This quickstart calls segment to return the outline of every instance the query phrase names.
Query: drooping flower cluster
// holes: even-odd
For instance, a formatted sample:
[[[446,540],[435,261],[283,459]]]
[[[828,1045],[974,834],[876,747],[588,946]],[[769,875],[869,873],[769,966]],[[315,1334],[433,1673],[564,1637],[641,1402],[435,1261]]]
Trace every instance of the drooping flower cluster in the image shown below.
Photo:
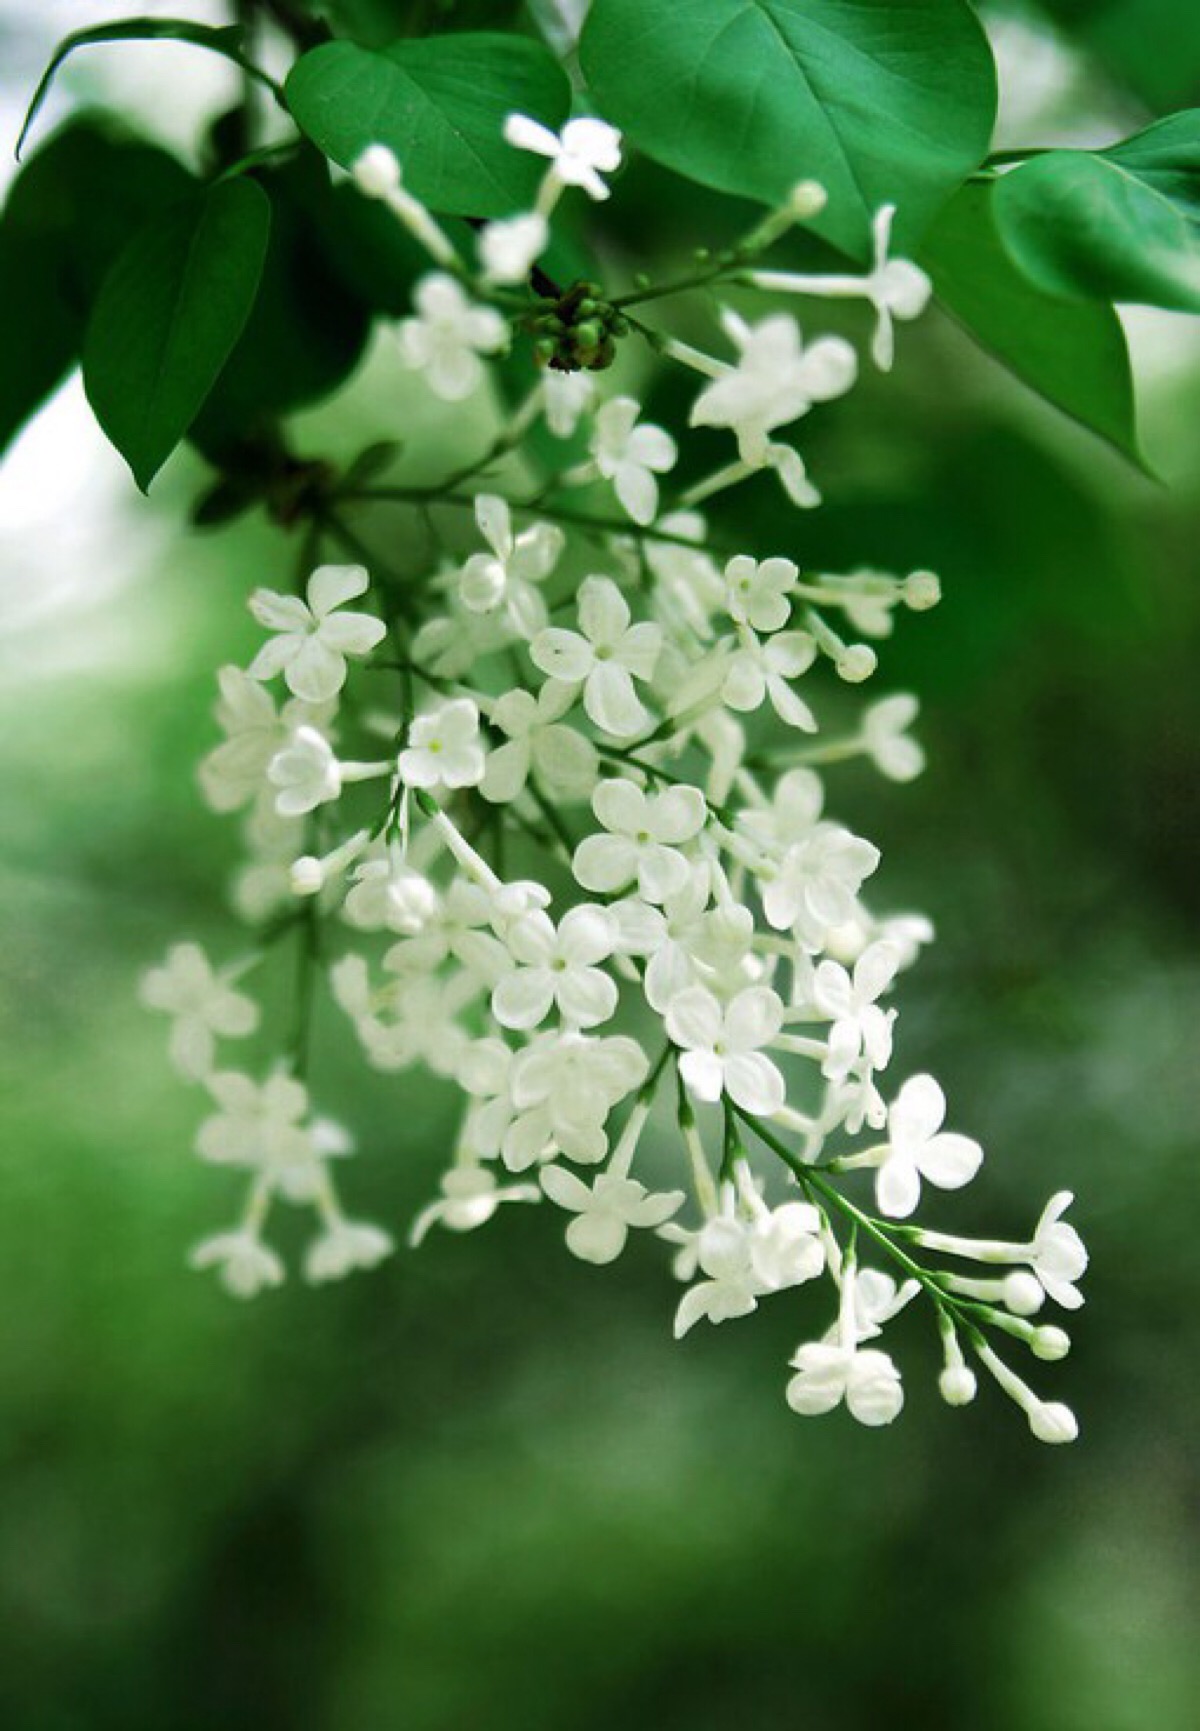
[[[942,1396],[961,1405],[977,1392],[965,1347],[1024,1409],[1035,1436],[1061,1442],[1076,1433],[1068,1408],[1041,1400],[993,1350],[988,1331],[1010,1334],[1045,1360],[1068,1350],[1063,1330],[1030,1321],[1047,1299],[1072,1309],[1087,1257],[1056,1196],[1028,1242],[968,1239],[912,1225],[924,1188],[958,1190],[981,1169],[979,1143],[946,1125],[946,1098],[932,1076],[893,1077],[894,986],[933,935],[922,915],[880,913],[871,893],[881,854],[827,807],[823,768],[858,756],[898,783],[921,772],[914,697],[897,693],[870,700],[853,726],[824,726],[838,686],[869,680],[897,608],[928,609],[940,595],[932,573],[805,572],[787,549],[712,546],[698,505],[757,471],[772,470],[799,508],[820,502],[799,453],[773,435],[854,383],[858,358],[840,336],[805,343],[789,311],[721,320],[736,357],[723,361],[657,332],[657,351],[703,375],[690,423],[729,431],[737,455],[683,495],[665,495],[679,445],[627,392],[600,393],[591,372],[544,369],[485,461],[438,487],[378,489],[376,499],[420,504],[446,541],[403,606],[361,566],[319,564],[298,596],[256,589],[249,608],[266,635],[248,669],[222,668],[217,719],[224,737],[201,764],[201,786],[216,811],[244,813],[248,854],[234,897],[262,940],[247,962],[216,970],[194,944],[181,944],[144,981],[146,1003],[171,1017],[171,1058],[210,1097],[196,1152],[249,1174],[243,1218],[193,1253],[241,1296],[280,1282],[284,1271],[263,1230],[277,1200],[312,1207],[320,1225],[304,1266],[315,1281],[374,1264],[392,1248],[386,1232],[343,1215],[330,1163],[350,1151],[348,1134],[312,1112],[307,1077],[310,997],[322,981],[352,1026],[366,1063],[386,1073],[425,1069],[463,1097],[454,1159],[410,1235],[478,1229],[507,1201],[561,1209],[568,1249],[593,1264],[614,1262],[639,1230],[670,1244],[681,1295],[674,1332],[749,1315],[766,1297],[829,1280],[828,1329],[796,1348],[785,1398],[799,1414],[845,1407],[864,1425],[888,1424],[904,1403],[900,1370],[878,1342],[889,1319],[919,1294],[930,1302],[943,1345]],[[512,331],[536,329],[536,302],[495,286],[522,282],[547,242],[552,211],[568,187],[600,200],[620,159],[620,136],[597,120],[573,120],[561,135],[514,115],[506,138],[550,160],[535,208],[484,226],[476,271],[405,188],[396,159],[377,146],[359,164],[359,185],[386,202],[434,258],[397,333],[402,357],[451,403],[471,393]],[[823,202],[809,182],[728,259],[728,279],[771,294],[860,295],[875,308],[874,360],[891,365],[894,323],[922,310],[929,284],[914,264],[887,256],[892,210],[878,213],[873,267],[864,277],[798,277],[756,268],[760,251]],[[253,1037],[261,1019],[242,983],[272,942],[295,937],[302,962],[292,1043],[260,1076],[218,1058],[219,1042]],[[557,438],[587,428],[589,459],[552,473],[527,501],[474,481],[540,417]],[[624,316],[585,285],[558,303],[611,335]],[[515,839],[542,850],[546,881],[507,870]],[[324,502],[326,528],[371,492],[349,487]],[[928,1267],[922,1251],[991,1269],[984,1277]],[[581,325],[567,335],[588,355],[605,345]]]

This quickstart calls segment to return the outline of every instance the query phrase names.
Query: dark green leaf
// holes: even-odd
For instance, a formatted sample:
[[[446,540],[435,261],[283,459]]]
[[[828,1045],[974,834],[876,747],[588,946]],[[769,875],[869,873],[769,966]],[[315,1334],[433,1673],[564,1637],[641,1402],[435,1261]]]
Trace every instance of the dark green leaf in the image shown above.
[[[246,72],[277,92],[275,82],[251,61],[243,52],[243,32],[238,25],[213,26],[189,20],[138,17],[90,27],[74,33],[59,44],[36,89],[23,123],[16,147],[18,159],[28,133],[63,62],[76,50],[83,47],[130,40],[177,40],[217,52],[232,60]]]
[[[242,178],[223,181],[145,226],[128,244],[105,279],[85,335],[83,359],[85,389],[99,422],[126,459],[143,491],[198,413],[247,322],[260,280],[270,223],[270,201],[253,181]]]
[[[939,300],[976,340],[1036,392],[1139,463],[1131,373],[1123,330],[1112,306],[1064,302],[1043,293],[1023,277],[1007,256],[997,233],[993,212],[994,186],[974,183],[963,188],[940,215],[926,239],[921,261],[932,277]]]
[[[81,117],[59,132],[31,158],[14,183],[0,223],[0,326],[15,336],[0,349],[0,451],[64,376],[79,355],[86,318],[107,268],[130,237],[151,215],[184,197],[195,183],[179,163],[163,151],[118,133],[108,124]]]
[[[986,153],[995,112],[995,74],[986,38],[965,0],[751,0],[595,0],[580,42],[581,64],[600,111],[647,154],[703,184],[775,205],[803,178],[816,178],[828,189],[829,205],[813,227],[844,250],[861,258],[868,250],[870,214],[882,203],[896,202],[898,244],[906,246]]]
[[[390,146],[402,163],[406,185],[437,212],[483,217],[507,214],[530,203],[545,164],[503,142],[504,118],[514,109],[557,127],[567,114],[570,96],[567,80],[546,49],[530,39],[486,33],[466,33],[397,42],[379,53],[343,41],[324,45],[305,55],[288,76],[285,93],[297,123],[325,154],[346,168],[373,142]]]
[[[347,377],[361,356],[370,324],[370,303],[348,284],[342,266],[354,239],[348,239],[342,220],[343,202],[330,186],[326,163],[313,151],[306,158],[255,176],[272,204],[271,233],[253,312],[190,433],[197,444],[212,455],[257,432],[279,417],[327,396]],[[368,206],[370,214],[387,219],[387,213]],[[366,204],[353,189],[344,189]]]
[[[1182,311],[1200,312],[1200,109],[1172,116],[1102,152],[1054,150],[1002,175],[997,189],[996,216],[1003,243],[1027,276],[1051,294],[1109,301],[1148,303]]]

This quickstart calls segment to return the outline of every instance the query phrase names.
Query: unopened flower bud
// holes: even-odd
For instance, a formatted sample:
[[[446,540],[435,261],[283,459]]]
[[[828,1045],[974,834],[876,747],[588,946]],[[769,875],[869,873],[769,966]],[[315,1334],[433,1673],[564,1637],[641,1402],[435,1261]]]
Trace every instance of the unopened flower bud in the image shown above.
[[[1005,1278],[1002,1289],[1004,1305],[1016,1316],[1032,1315],[1042,1308],[1045,1300],[1044,1290],[1033,1275],[1023,1271],[1016,1271]]]
[[[912,572],[903,580],[902,595],[905,604],[914,611],[926,611],[937,605],[941,598],[941,587],[939,578],[931,571],[920,570]]]
[[[860,643],[848,646],[835,663],[836,672],[840,678],[849,683],[861,683],[873,674],[877,665],[877,655],[868,645]]]
[[[373,198],[384,198],[399,187],[401,180],[400,165],[394,153],[386,145],[374,144],[363,151],[353,164],[353,175],[358,188],[365,196]]]
[[[828,201],[828,195],[824,186],[811,178],[799,182],[794,186],[789,196],[789,207],[796,220],[807,220],[819,214],[825,207]]]
[[[940,1375],[938,1385],[940,1394],[945,1402],[952,1406],[960,1406],[968,1404],[975,1399],[977,1391],[977,1380],[974,1373],[964,1364],[946,1366]]]
[[[1036,1439],[1049,1444],[1061,1444],[1073,1442],[1078,1436],[1079,1429],[1077,1419],[1070,1409],[1063,1403],[1038,1403],[1030,1409],[1028,1414],[1030,1429]]]
[[[1033,1330],[1029,1340],[1030,1347],[1035,1356],[1043,1361],[1052,1362],[1066,1357],[1070,1350],[1070,1338],[1064,1329],[1051,1325],[1044,1325]]]
[[[292,892],[297,896],[315,896],[324,888],[325,874],[323,862],[315,856],[302,856],[294,861],[289,870],[289,881]]]

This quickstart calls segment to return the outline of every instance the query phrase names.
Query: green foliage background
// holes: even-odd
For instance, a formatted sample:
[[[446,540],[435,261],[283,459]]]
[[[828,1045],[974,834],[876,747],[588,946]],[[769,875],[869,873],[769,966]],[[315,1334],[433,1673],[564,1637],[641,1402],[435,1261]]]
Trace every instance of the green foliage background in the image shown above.
[[[777,546],[813,564],[933,565],[947,598],[885,648],[883,686],[920,692],[931,770],[908,790],[847,776],[837,805],[884,846],[883,898],[932,913],[940,942],[906,983],[899,1068],[933,1067],[992,1162],[955,1224],[1017,1235],[1052,1188],[1073,1187],[1094,1261],[1075,1351],[1056,1377],[1084,1425],[1074,1450],[1040,1450],[995,1393],[954,1414],[935,1398],[935,1348],[915,1316],[899,1324],[910,1404],[890,1433],[793,1418],[777,1392],[798,1319],[789,1304],[671,1343],[672,1285],[647,1246],[606,1272],[572,1263],[543,1213],[516,1209],[471,1239],[441,1238],[331,1292],[289,1288],[243,1309],[182,1267],[187,1244],[226,1219],[234,1194],[189,1157],[196,1101],[166,1073],[160,1031],[134,1004],[135,975],[181,932],[228,946],[219,889],[235,836],[201,809],[189,766],[211,738],[212,667],[249,649],[244,593],[290,568],[289,545],[257,515],[200,539],[174,527],[207,477],[198,457],[176,459],[155,507],[160,543],[115,534],[105,559],[137,558],[138,579],[6,635],[0,703],[5,981],[0,990],[0,1062],[8,1103],[0,1179],[0,1720],[6,1731],[600,1731],[601,1727],[834,1731],[1190,1731],[1200,1720],[1197,1596],[1195,1110],[1200,724],[1200,382],[1194,328],[1163,315],[1150,333],[1163,377],[1144,394],[1143,442],[1171,488],[1155,486],[1023,394],[940,317],[905,337],[896,374],[815,417],[804,447],[830,505],[797,527],[780,513]],[[361,1135],[345,1193],[364,1214],[401,1226],[429,1194],[456,1122],[452,1095],[419,1079],[366,1077],[326,1005],[316,1086]],[[301,451],[345,453],[398,426],[434,473],[447,422],[377,348],[343,404],[297,422]],[[1058,7],[1094,53],[1121,64],[1147,109],[1200,96],[1200,41],[1181,87],[1187,10],[1157,0],[1159,65],[1129,5]],[[630,253],[667,256],[731,220],[720,194],[679,196],[667,170],[643,167],[621,184],[618,222]],[[767,548],[777,502],[765,489],[734,516]],[[386,518],[372,532],[402,560],[405,531]]]

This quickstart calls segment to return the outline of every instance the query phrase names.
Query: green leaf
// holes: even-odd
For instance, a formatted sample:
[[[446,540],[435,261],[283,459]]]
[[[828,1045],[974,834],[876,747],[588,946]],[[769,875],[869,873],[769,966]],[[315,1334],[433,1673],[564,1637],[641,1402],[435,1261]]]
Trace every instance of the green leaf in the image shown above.
[[[1135,428],[1133,387],[1124,333],[1112,306],[1065,302],[1045,294],[1021,275],[1006,253],[997,232],[994,213],[995,183],[966,185],[945,208],[927,236],[920,260],[931,276],[940,302],[984,348],[1042,397],[1142,465]]]
[[[347,233],[342,221],[342,203],[330,185],[327,164],[313,151],[304,158],[254,177],[270,200],[272,219],[260,286],[248,321],[190,431],[190,436],[205,452],[218,455],[233,443],[263,432],[272,420],[328,396],[349,375],[361,356],[370,326],[370,303],[348,284],[341,266],[356,237]],[[387,213],[368,204],[369,213],[387,219]]]
[[[582,66],[599,110],[648,155],[702,184],[777,205],[800,179],[815,178],[827,188],[830,202],[812,227],[854,257],[868,253],[870,214],[883,202],[897,203],[897,243],[907,246],[987,152],[995,110],[995,73],[986,37],[966,1],[962,0],[688,0],[595,0],[579,45]]]
[[[568,113],[570,94],[566,78],[546,49],[530,39],[487,33],[465,33],[396,42],[380,53],[345,42],[328,43],[303,56],[286,80],[286,96],[295,120],[321,151],[346,168],[371,144],[389,145],[402,163],[406,185],[428,206],[441,213],[486,217],[508,214],[531,203],[545,163],[503,142],[504,117],[516,109],[557,128]]]
[[[213,26],[189,20],[138,17],[91,27],[74,33],[59,44],[36,89],[17,140],[15,154],[19,159],[24,142],[60,67],[75,50],[83,47],[130,40],[178,40],[220,53],[278,94],[280,90],[274,81],[248,58],[243,50],[243,31],[239,25]]]
[[[1001,176],[997,190],[996,215],[1004,245],[1028,277],[1050,293],[1070,297],[1151,304],[1179,311],[1200,312],[1200,109],[1169,117],[1103,152],[1053,150]]]
[[[21,337],[0,347],[0,451],[56,386],[78,357],[87,315],[106,271],[129,237],[153,214],[186,195],[195,182],[174,158],[93,118],[79,118],[58,132],[33,156],[15,180],[0,222],[0,327]]]
[[[143,491],[188,428],[208,395],[250,315],[262,271],[270,221],[270,203],[261,188],[247,178],[224,180],[139,230],[106,276],[85,335],[83,358],[84,383],[97,419],[129,464]]]

